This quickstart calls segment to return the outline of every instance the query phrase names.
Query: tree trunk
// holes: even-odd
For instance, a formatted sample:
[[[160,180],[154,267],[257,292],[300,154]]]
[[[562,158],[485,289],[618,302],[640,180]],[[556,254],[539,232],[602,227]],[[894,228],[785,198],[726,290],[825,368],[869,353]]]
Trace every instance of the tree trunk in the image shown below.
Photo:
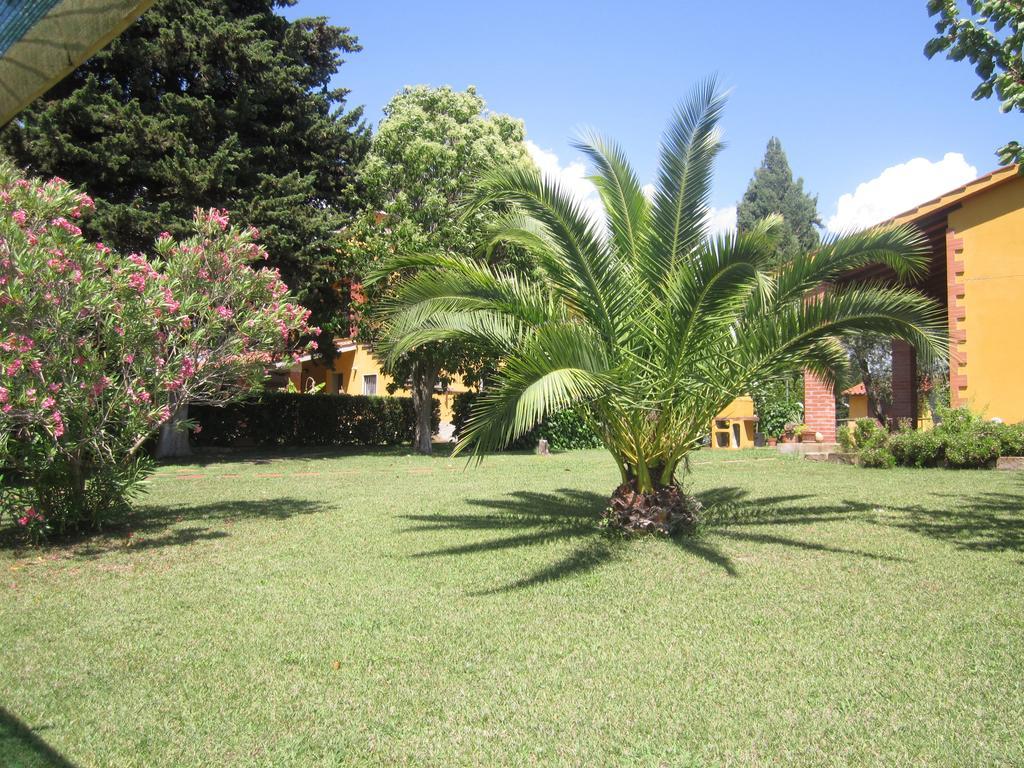
[[[609,526],[626,534],[653,534],[670,535],[682,530],[694,530],[703,506],[696,498],[686,495],[678,484],[660,485],[650,492],[640,492],[635,479],[620,485],[614,492],[604,516]]]
[[[437,365],[430,360],[418,362],[413,366],[412,377],[412,395],[415,417],[415,433],[413,447],[416,452],[428,455],[432,454],[432,442],[433,432],[432,425],[433,399],[434,386],[439,372]]]
[[[868,403],[868,412],[873,415],[876,420],[883,424],[887,424],[886,415],[882,406],[875,394],[875,383],[866,360],[859,358],[858,361],[862,376],[862,381],[865,387],[865,391]]]
[[[191,456],[188,431],[180,426],[188,417],[188,404],[186,403],[176,409],[169,420],[161,425],[156,453],[157,459],[186,457]]]

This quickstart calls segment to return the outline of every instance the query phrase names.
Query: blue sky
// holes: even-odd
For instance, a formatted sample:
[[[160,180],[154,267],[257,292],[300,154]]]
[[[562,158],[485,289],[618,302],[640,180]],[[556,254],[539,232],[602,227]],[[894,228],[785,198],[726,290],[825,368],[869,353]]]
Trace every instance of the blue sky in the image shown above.
[[[848,194],[834,226],[856,225],[897,212],[997,166],[994,149],[1022,132],[1020,116],[1000,114],[996,101],[973,102],[969,96],[978,81],[969,64],[925,59],[922,50],[933,28],[922,0],[864,0],[860,2],[706,2],[635,0],[631,2],[371,2],[344,4],[322,0],[301,0],[287,15],[325,15],[354,31],[364,48],[343,65],[337,83],[351,89],[350,102],[365,105],[368,120],[375,124],[390,97],[405,84],[476,86],[490,108],[522,118],[541,164],[572,182],[583,174],[569,142],[582,128],[592,127],[624,144],[644,182],[654,179],[659,138],[673,107],[696,81],[714,72],[732,93],[723,124],[727,148],[719,162],[713,204],[725,219],[742,194],[770,136],[779,135],[795,172],[819,198],[819,211],[827,223],[836,213],[841,196]]]

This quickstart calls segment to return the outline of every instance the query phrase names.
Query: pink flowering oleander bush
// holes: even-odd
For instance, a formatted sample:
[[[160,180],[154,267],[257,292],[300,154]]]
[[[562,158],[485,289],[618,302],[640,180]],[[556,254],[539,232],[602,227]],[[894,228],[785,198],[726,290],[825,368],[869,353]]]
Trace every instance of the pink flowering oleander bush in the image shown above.
[[[12,521],[37,540],[50,534],[97,528],[123,511],[151,467],[142,446],[180,409],[190,403],[218,404],[235,400],[259,388],[272,361],[290,352],[296,355],[316,346],[313,341],[296,350],[296,341],[319,332],[308,326],[309,312],[294,302],[276,271],[257,266],[266,257],[254,230],[232,226],[225,211],[196,211],[193,234],[182,241],[162,234],[150,255],[122,255],[84,238],[75,221],[93,206],[92,200],[58,178],[46,182],[24,178],[11,164],[0,163],[0,520]]]

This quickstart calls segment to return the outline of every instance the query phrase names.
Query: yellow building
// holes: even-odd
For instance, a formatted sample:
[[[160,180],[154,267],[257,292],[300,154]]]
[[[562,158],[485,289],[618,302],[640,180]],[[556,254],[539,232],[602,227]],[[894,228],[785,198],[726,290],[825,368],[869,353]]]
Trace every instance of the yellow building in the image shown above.
[[[754,447],[756,429],[758,418],[755,413],[754,403],[752,397],[744,396],[734,399],[731,404],[720,412],[712,422],[711,437],[711,447],[733,449]]]
[[[395,380],[382,370],[381,363],[368,346],[346,338],[335,340],[335,355],[332,366],[325,365],[323,360],[304,357],[289,370],[289,379],[299,391],[307,392],[321,386],[321,391],[328,394],[370,395],[408,397],[412,394],[402,386],[391,393],[388,388]],[[454,395],[468,390],[460,377],[443,388],[440,383],[435,387],[435,398],[439,402],[441,423],[451,423]]]
[[[852,428],[857,420],[864,418],[873,417],[870,412],[867,392],[864,384],[860,383],[843,391],[843,396],[847,399],[848,409],[847,426]],[[931,412],[926,401],[922,398],[918,404],[918,412],[917,429],[931,429],[934,425]]]
[[[1016,165],[986,175],[891,219],[888,224],[912,224],[926,236],[931,255],[927,272],[914,286],[937,300],[945,308],[950,340],[950,397],[953,407],[965,406],[987,418],[998,418],[1011,423],[1024,421],[1024,336],[1020,328],[1024,312],[1024,179]],[[914,349],[904,343],[893,342],[893,406],[889,416],[894,422],[906,419],[925,425],[932,423],[923,411]],[[827,407],[805,417],[810,428],[835,435],[834,406],[830,414]],[[825,384],[805,374],[805,400],[821,403],[834,402]],[[881,266],[857,271],[840,281],[892,280],[892,273]]]

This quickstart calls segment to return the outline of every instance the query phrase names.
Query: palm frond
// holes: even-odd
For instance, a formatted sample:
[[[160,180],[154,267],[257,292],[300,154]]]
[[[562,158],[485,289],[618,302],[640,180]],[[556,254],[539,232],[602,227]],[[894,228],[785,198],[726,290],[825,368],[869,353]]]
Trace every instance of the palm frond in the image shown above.
[[[715,78],[709,78],[695,88],[689,99],[678,107],[663,140],[653,211],[653,240],[646,271],[654,284],[700,242],[704,234],[712,177],[713,161],[723,147],[717,127],[725,102],[725,96],[719,92]]]

